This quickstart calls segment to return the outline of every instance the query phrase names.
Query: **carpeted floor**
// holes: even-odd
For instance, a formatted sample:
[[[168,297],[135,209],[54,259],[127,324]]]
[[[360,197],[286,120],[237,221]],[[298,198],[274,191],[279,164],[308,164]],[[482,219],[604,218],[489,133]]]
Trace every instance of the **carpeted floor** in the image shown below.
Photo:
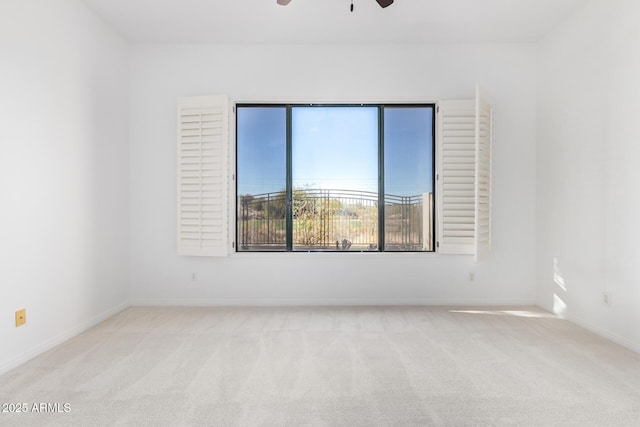
[[[144,308],[131,308],[0,377],[0,403],[25,405],[26,413],[0,413],[0,426],[93,426],[120,425],[143,426],[475,426],[640,426],[640,356],[536,308],[353,307],[225,308]]]

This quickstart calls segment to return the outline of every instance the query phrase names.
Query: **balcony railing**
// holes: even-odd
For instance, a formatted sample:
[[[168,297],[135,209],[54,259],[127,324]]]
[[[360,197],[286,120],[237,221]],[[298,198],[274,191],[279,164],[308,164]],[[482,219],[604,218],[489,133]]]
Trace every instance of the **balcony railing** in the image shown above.
[[[293,194],[292,212],[293,218],[293,242],[295,250],[378,250],[378,194],[374,192],[345,190],[307,189],[294,189]],[[282,250],[286,244],[286,199],[284,191],[260,194],[239,196],[238,205],[238,237],[241,250]],[[410,196],[385,195],[385,251],[417,251],[432,250],[432,193],[422,195]]]

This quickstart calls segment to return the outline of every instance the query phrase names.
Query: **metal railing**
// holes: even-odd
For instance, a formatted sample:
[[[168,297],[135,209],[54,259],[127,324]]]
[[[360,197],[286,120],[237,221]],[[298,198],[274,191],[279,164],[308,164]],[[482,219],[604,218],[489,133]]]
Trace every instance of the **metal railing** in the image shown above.
[[[294,189],[292,204],[293,228],[293,242],[295,250],[378,250],[378,192],[344,190],[309,189]],[[243,195],[238,197],[238,237],[241,250],[279,250],[286,246],[286,198],[285,191],[252,195]],[[431,218],[432,202],[431,192],[424,195],[408,196],[385,195],[385,250],[431,250],[432,230]],[[428,199],[425,205],[425,195]]]

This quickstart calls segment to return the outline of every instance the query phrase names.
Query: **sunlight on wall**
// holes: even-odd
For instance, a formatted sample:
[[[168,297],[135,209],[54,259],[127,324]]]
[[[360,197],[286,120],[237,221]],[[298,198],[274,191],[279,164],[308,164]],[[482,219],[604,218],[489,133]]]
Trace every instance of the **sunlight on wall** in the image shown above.
[[[562,318],[566,318],[567,305],[564,299],[557,293],[559,292],[563,293],[563,294],[567,292],[567,287],[564,276],[563,276],[559,266],[559,260],[554,256],[553,267],[553,272],[554,282],[560,289],[554,292],[553,311],[554,314]]]
[[[556,294],[554,294],[553,313],[559,317],[564,318],[565,318],[567,306],[565,302]]]
[[[567,290],[565,282],[564,277],[563,277],[558,264],[558,259],[554,257],[554,281],[562,290],[566,292]]]

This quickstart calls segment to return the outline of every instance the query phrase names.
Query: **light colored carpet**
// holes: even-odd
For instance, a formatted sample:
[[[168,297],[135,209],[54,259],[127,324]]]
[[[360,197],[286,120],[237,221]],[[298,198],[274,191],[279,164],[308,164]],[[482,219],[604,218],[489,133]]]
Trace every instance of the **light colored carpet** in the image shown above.
[[[0,377],[0,402],[27,403],[30,412],[17,414],[0,413],[0,426],[87,426],[120,425],[143,426],[307,426],[485,426],[504,425],[533,426],[640,426],[640,356],[536,308],[356,307],[293,307],[289,308],[131,308]],[[58,404],[57,412],[32,412],[34,403]]]

